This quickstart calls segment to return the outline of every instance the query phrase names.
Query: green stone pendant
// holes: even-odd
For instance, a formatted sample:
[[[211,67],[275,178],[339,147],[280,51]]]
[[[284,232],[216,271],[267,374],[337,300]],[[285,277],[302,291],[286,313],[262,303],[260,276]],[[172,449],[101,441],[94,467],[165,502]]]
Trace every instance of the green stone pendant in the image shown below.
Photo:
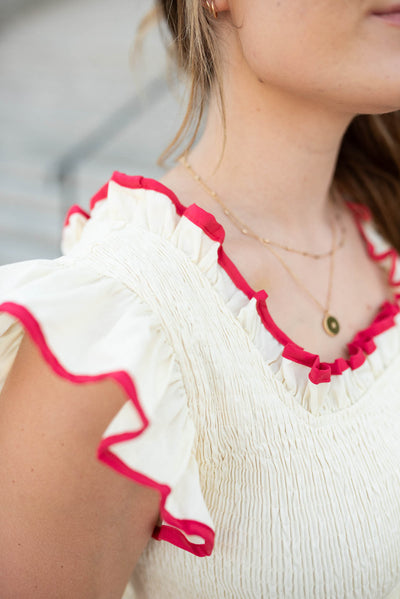
[[[324,317],[323,322],[323,327],[326,333],[331,336],[334,336],[338,334],[340,330],[340,326],[338,320],[333,316],[327,313]]]

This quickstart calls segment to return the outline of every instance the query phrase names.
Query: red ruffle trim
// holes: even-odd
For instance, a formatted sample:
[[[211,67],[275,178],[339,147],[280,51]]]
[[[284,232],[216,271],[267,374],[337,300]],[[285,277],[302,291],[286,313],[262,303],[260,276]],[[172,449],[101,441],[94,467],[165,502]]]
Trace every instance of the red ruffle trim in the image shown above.
[[[214,241],[219,242],[218,255],[218,262],[230,277],[237,288],[246,294],[249,299],[257,298],[257,311],[264,326],[284,348],[282,354],[284,358],[306,366],[310,369],[309,380],[315,384],[331,381],[331,375],[339,375],[349,368],[353,370],[360,367],[365,361],[367,356],[373,353],[376,348],[374,337],[394,326],[395,322],[394,318],[400,311],[397,301],[393,303],[387,301],[382,304],[376,316],[370,325],[356,334],[348,346],[349,358],[339,358],[332,362],[321,362],[318,355],[308,352],[289,338],[276,324],[269,312],[267,305],[268,293],[264,290],[255,291],[249,284],[223,249],[223,242],[225,238],[225,230],[212,214],[194,204],[184,207],[172,190],[156,180],[139,176],[131,176],[115,171],[110,179],[90,200],[91,211],[97,202],[107,198],[109,181],[113,181],[124,187],[132,189],[141,188],[159,192],[170,198],[179,216],[184,216],[205,232]],[[381,261],[389,257],[392,261],[390,269],[389,282],[392,286],[400,285],[400,281],[393,280],[398,256],[394,249],[378,254],[363,230],[362,221],[371,220],[371,214],[366,206],[354,203],[347,202],[355,218],[355,222],[366,244],[369,255],[374,261]],[[66,226],[72,213],[82,210],[74,204],[67,213],[65,224]],[[400,293],[396,293],[396,300],[400,299]]]
[[[139,472],[132,469],[111,452],[110,446],[138,437],[148,428],[149,422],[143,410],[138,397],[135,385],[130,375],[125,371],[113,371],[95,375],[76,375],[64,369],[50,349],[47,344],[39,323],[31,313],[22,305],[12,302],[5,302],[0,305],[0,312],[6,312],[19,320],[40,350],[44,359],[56,374],[75,383],[85,383],[110,378],[114,379],[125,390],[127,397],[133,404],[140,418],[141,424],[140,428],[134,431],[103,438],[98,447],[98,459],[107,464],[119,473],[139,484],[155,489],[160,493],[160,516],[167,524],[155,528],[151,536],[158,540],[164,540],[197,556],[201,557],[210,555],[213,549],[215,534],[213,530],[202,522],[192,520],[178,519],[165,509],[165,503],[171,491],[170,486],[161,484]],[[196,535],[204,540],[204,544],[191,543],[184,535]]]

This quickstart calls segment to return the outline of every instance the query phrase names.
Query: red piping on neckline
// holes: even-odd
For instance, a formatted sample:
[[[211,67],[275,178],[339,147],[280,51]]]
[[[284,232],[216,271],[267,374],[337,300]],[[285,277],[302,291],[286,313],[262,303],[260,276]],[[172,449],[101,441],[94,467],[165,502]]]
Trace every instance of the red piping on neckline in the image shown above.
[[[141,421],[141,426],[135,431],[106,437],[100,442],[97,452],[98,459],[102,461],[119,473],[142,485],[153,488],[160,493],[160,512],[162,519],[168,524],[155,527],[152,536],[157,540],[165,540],[199,557],[207,556],[212,553],[215,535],[214,531],[204,523],[198,521],[174,518],[164,507],[171,490],[169,486],[157,482],[137,471],[133,470],[117,457],[110,449],[112,445],[133,439],[143,433],[150,424],[143,410],[138,397],[135,384],[127,371],[112,371],[96,375],[76,375],[66,370],[59,362],[48,346],[40,325],[31,312],[21,305],[13,302],[5,302],[0,305],[0,312],[6,312],[19,320],[40,350],[44,359],[56,374],[75,383],[83,383],[112,378],[123,387],[128,398],[132,403]],[[191,543],[180,530],[187,535],[196,535],[204,539],[204,544]]]
[[[180,203],[177,197],[172,191],[157,180],[140,176],[133,176],[114,171],[109,181],[100,188],[91,198],[89,206],[91,212],[98,202],[107,198],[109,182],[112,181],[116,182],[118,185],[132,189],[145,189],[161,193],[169,197],[175,206],[178,215],[181,216],[188,208]],[[89,219],[91,215],[85,211],[79,205],[74,204],[69,208],[64,221],[64,227],[68,226],[71,215],[78,212]]]
[[[395,325],[394,316],[399,313],[400,309],[397,303],[383,302],[371,324],[366,328],[358,332],[347,345],[350,358],[338,358],[332,362],[321,362],[319,355],[308,352],[290,339],[277,325],[270,314],[267,304],[268,293],[264,290],[255,291],[249,284],[223,249],[223,242],[225,235],[225,230],[216,220],[214,216],[192,203],[184,212],[184,216],[198,226],[214,240],[219,242],[218,261],[238,288],[246,294],[249,299],[255,297],[257,301],[257,311],[265,327],[283,347],[282,357],[311,368],[308,377],[312,383],[317,384],[330,381],[332,375],[339,375],[349,368],[354,370],[360,367],[366,360],[366,356],[372,354],[377,346],[372,338]],[[371,258],[378,261],[390,256],[392,260],[389,282],[394,286],[400,284],[392,279],[395,268],[396,252],[391,250],[379,255],[375,253],[372,245],[369,241],[368,250]],[[361,217],[367,219],[367,208],[363,211],[353,211],[355,215],[357,226],[363,234],[363,239],[368,242],[360,222]]]
[[[64,222],[64,227],[65,227],[69,224],[71,216],[74,214],[79,214],[83,216],[87,219],[91,218],[90,217],[90,214],[84,210],[78,205],[74,204],[69,209],[66,215]]]
[[[361,223],[362,220],[371,221],[372,219],[370,212],[368,217],[364,218],[358,213],[359,206],[355,203],[349,203],[349,206],[354,213],[357,227],[366,245],[369,256],[375,261],[381,261],[389,257],[391,260],[391,265],[389,273],[389,284],[392,286],[396,286],[400,285],[400,279],[397,281],[394,280],[394,276],[396,268],[396,261],[398,256],[393,247],[385,251],[380,254],[376,253],[373,245],[366,235]]]
[[[355,370],[365,362],[367,355],[371,355],[376,349],[374,337],[395,325],[394,317],[400,312],[397,302],[392,303],[385,301],[380,307],[376,316],[370,325],[357,333],[347,345],[349,354],[348,358],[339,358],[331,362],[321,362],[319,355],[308,352],[289,338],[277,325],[270,314],[267,305],[268,293],[264,290],[255,291],[249,284],[223,249],[223,242],[225,238],[225,230],[213,215],[195,204],[184,206],[173,191],[156,180],[139,176],[132,176],[115,171],[108,182],[93,196],[90,202],[91,211],[97,202],[107,198],[108,186],[111,180],[121,186],[133,189],[146,189],[164,194],[172,201],[179,216],[184,216],[205,232],[213,240],[219,242],[218,255],[218,263],[224,269],[238,289],[245,293],[249,299],[256,298],[256,307],[262,323],[271,334],[283,347],[282,356],[287,359],[310,368],[308,378],[312,383],[317,384],[330,381],[332,375],[339,375],[349,368]],[[396,282],[393,278],[395,270],[397,255],[394,248],[380,254],[376,253],[372,244],[366,237],[361,222],[373,219],[367,206],[351,202],[347,202],[355,218],[356,224],[367,246],[368,253],[373,260],[380,261],[388,257],[392,260],[388,282],[393,286],[400,285],[400,281]],[[400,293],[394,296],[400,299]]]

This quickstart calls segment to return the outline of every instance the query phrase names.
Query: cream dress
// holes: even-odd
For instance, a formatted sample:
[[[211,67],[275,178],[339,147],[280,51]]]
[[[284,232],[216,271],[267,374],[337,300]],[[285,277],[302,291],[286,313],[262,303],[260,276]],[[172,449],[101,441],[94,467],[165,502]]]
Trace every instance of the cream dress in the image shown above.
[[[62,256],[54,260],[37,259],[0,266],[0,390],[11,367],[25,329],[56,373],[78,384],[107,377],[115,378],[126,391],[126,403],[99,439],[98,458],[131,480],[160,490],[160,520],[132,575],[130,592],[138,599],[391,599],[400,598],[400,317],[398,301],[383,303],[369,327],[358,333],[349,345],[349,356],[327,363],[295,344],[277,327],[268,311],[267,292],[253,290],[223,250],[224,229],[211,214],[195,204],[183,206],[173,192],[154,180],[115,173],[91,200],[89,214],[76,205],[69,209],[62,234]],[[393,286],[400,285],[400,258],[376,232],[369,214],[349,204],[371,258],[380,262]]]

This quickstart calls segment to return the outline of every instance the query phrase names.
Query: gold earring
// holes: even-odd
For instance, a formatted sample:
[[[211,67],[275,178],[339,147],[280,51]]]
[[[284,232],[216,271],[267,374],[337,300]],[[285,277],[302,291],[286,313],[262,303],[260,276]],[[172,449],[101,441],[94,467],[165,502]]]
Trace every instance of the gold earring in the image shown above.
[[[205,0],[205,6],[209,12],[215,18],[219,17],[218,16],[218,13],[216,9],[214,0]]]

